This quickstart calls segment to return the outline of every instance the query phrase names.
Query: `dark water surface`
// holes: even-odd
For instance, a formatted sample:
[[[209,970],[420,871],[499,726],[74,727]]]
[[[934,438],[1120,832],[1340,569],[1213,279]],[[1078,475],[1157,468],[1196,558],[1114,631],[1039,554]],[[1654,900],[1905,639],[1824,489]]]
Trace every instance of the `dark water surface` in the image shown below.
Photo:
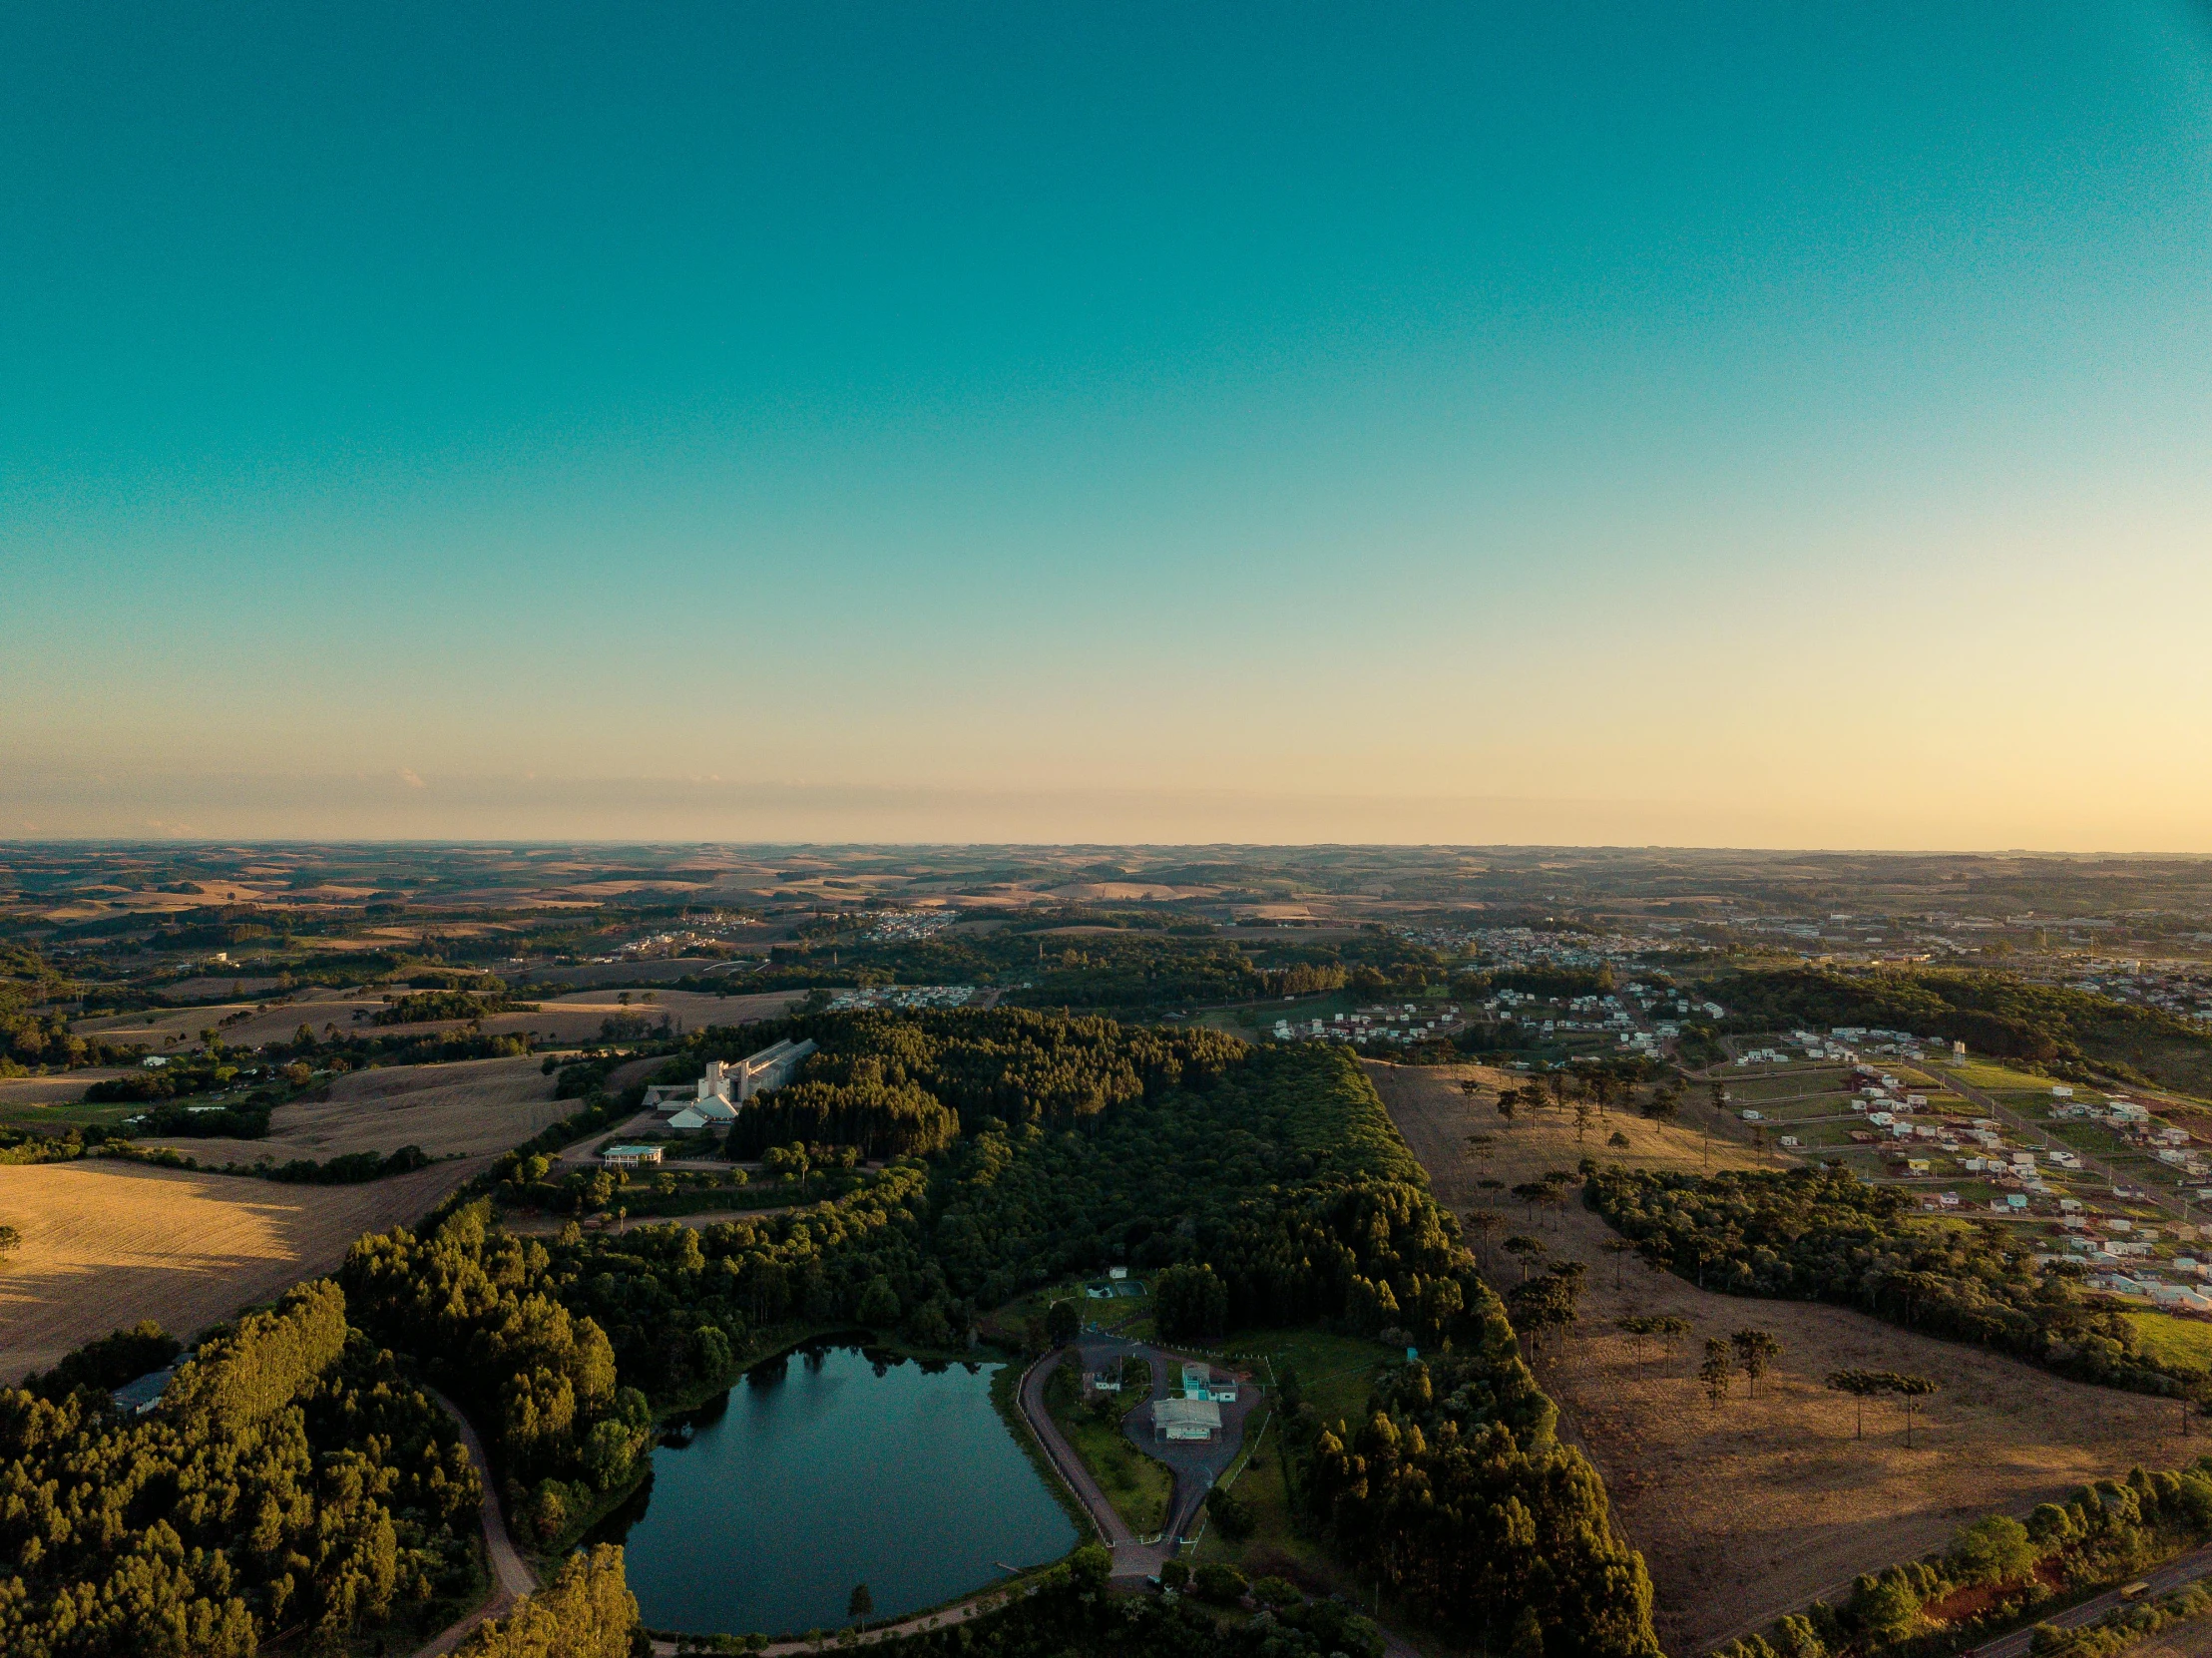
[[[650,1627],[693,1633],[792,1633],[841,1625],[853,1585],[869,1584],[879,1621],[951,1598],[1001,1578],[1000,1566],[1026,1567],[1059,1557],[1078,1540],[1073,1526],[990,1403],[991,1364],[926,1364],[841,1345],[812,1347],[756,1369],[719,1400],[679,1422],[654,1454],[651,1480],[591,1539],[625,1543],[629,1581]]]

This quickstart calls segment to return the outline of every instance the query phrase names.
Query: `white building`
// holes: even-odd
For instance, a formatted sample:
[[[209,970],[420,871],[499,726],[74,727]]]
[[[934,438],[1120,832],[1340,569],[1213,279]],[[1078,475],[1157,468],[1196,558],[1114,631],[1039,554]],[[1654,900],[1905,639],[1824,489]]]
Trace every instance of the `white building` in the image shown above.
[[[805,1058],[817,1050],[813,1040],[796,1041],[787,1038],[733,1063],[715,1059],[707,1061],[704,1074],[693,1085],[688,1099],[681,1087],[650,1086],[645,1103],[651,1108],[695,1113],[699,1120],[686,1126],[733,1122],[739,1105],[759,1094],[781,1087],[790,1081]],[[683,1106],[670,1106],[670,1100],[684,1100]]]
[[[1161,1399],[1151,1406],[1155,1441],[1211,1441],[1219,1438],[1222,1428],[1220,1407],[1209,1400]]]

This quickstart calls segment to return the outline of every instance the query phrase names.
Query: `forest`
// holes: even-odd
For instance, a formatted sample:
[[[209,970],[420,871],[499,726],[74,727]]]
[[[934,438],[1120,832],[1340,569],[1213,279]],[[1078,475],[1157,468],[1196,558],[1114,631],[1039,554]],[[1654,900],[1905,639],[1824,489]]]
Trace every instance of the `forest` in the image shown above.
[[[1851,1306],[1909,1329],[2008,1352],[2076,1380],[2156,1395],[2202,1398],[2212,1380],[2202,1369],[2161,1361],[2142,1351],[2130,1321],[2084,1297],[2071,1274],[2035,1270],[2026,1252],[1991,1225],[1963,1228],[1923,1224],[1909,1216],[1906,1195],[1895,1188],[1873,1186],[1848,1171],[1802,1168],[1776,1172],[1733,1171],[1706,1176],[1612,1168],[1594,1174],[1586,1187],[1591,1204],[1650,1260],[1705,1288],[1735,1294],[1824,1301]]]
[[[1658,1656],[1648,1619],[1652,1590],[1640,1557],[1619,1541],[1607,1523],[1608,1502],[1596,1469],[1554,1436],[1556,1411],[1526,1368],[1503,1310],[1486,1290],[1463,1328],[1456,1352],[1387,1372],[1364,1424],[1321,1427],[1295,1415],[1285,1432],[1306,1448],[1300,1497],[1344,1558],[1387,1581],[1393,1592],[1462,1639],[1492,1651]]]
[[[823,1132],[873,1133],[870,1101],[894,1095],[942,1141],[821,1202],[696,1228],[646,1225],[537,1240],[499,1231],[485,1197],[467,1192],[430,1224],[360,1239],[339,1271],[203,1343],[151,1417],[119,1419],[100,1391],[173,1350],[158,1330],[122,1332],[0,1400],[0,1552],[22,1563],[1,1590],[0,1648],[33,1655],[241,1654],[298,1633],[325,1644],[391,1626],[419,1630],[472,1587],[476,1476],[420,1381],[457,1398],[489,1444],[511,1521],[528,1542],[557,1552],[636,1482],[662,1412],[725,1385],[744,1366],[819,1332],[864,1327],[927,1352],[962,1349],[982,1314],[1031,1289],[1122,1262],[1155,1277],[1170,1338],[1204,1341],[1236,1328],[1315,1323],[1449,1353],[1393,1372],[1359,1426],[1300,1418],[1294,1448],[1306,1524],[1454,1639],[1520,1638],[1533,1618],[1549,1652],[1607,1658],[1654,1654],[1642,1562],[1613,1541],[1602,1484],[1564,1445],[1499,1304],[1351,1056],[1323,1048],[1250,1049],[1206,1031],[1153,1031],[1008,1010],[911,1018],[851,1014],[793,1022],[823,1044],[801,1083],[845,1104],[818,1117]],[[1217,1636],[1180,1611],[1105,1604],[1078,1560],[1056,1584],[968,1633],[988,1651],[1372,1651],[1340,1609],[1284,1603],[1257,1627]],[[616,1557],[595,1554],[556,1584],[611,1652],[633,1618]],[[600,1064],[584,1065],[572,1119],[504,1159],[487,1181],[512,1180],[543,1147],[616,1115]],[[555,1597],[478,1638],[485,1653],[547,1651]],[[700,1033],[680,1061],[698,1065],[748,1033]]]
[[[1361,995],[1415,995],[1450,978],[1450,969],[1433,950],[1381,931],[1321,944],[1286,934],[1282,941],[1224,940],[1207,923],[1175,925],[1160,915],[1104,915],[1078,910],[1037,916],[990,933],[875,942],[857,934],[870,920],[865,911],[804,928],[799,943],[776,946],[766,967],[739,980],[719,976],[675,981],[677,988],[707,991],[797,989],[834,985],[1007,983],[1010,1006],[1107,1012],[1124,1016],[1349,989]]]
[[[1464,1633],[1462,1603],[1435,1591],[1462,1564],[1490,1507],[1511,1500],[1531,1510],[1546,1547],[1579,1549],[1602,1568],[1592,1581],[1564,1584],[1520,1555],[1486,1579],[1534,1606],[1563,1653],[1648,1653],[1648,1586],[1639,1559],[1611,1545],[1603,1489],[1584,1461],[1552,1437],[1549,1408],[1521,1362],[1504,1315],[1354,1060],[1329,1049],[1247,1050],[1200,1032],[1167,1034],[1013,1011],[900,1019],[868,1014],[810,1022],[835,1076],[897,1077],[961,1123],[961,1138],[931,1157],[901,1157],[863,1187],[807,1208],[694,1228],[639,1226],[611,1236],[571,1227],[549,1242],[495,1232],[482,1202],[461,1208],[420,1236],[404,1229],[357,1243],[339,1277],[362,1325],[393,1349],[422,1356],[430,1378],[464,1401],[491,1443],[514,1519],[544,1544],[557,1544],[634,1479],[657,1405],[694,1395],[813,1331],[864,1326],[929,1351],[960,1347],[982,1312],[1067,1275],[1122,1262],[1184,1287],[1163,1310],[1177,1337],[1206,1338],[1234,1328],[1316,1322],[1430,1344],[1453,1338],[1467,1355],[1454,1384],[1473,1449],[1409,1414],[1401,1462],[1344,1477],[1312,1521],[1358,1560],[1385,1570],[1440,1625]],[[1447,1482],[1470,1531],[1440,1526],[1410,1497],[1426,1481]],[[1489,1433],[1481,1400],[1511,1401],[1516,1414]],[[700,1034],[699,1063],[719,1038]]]
[[[509,1012],[537,1012],[537,1004],[514,1002],[502,990],[448,988],[413,990],[392,1000],[374,1015],[371,1023],[379,1027],[450,1021],[474,1021]]]
[[[245,1658],[278,1637],[296,1634],[329,1649],[358,1634],[396,1628],[405,1640],[438,1626],[478,1585],[472,1545],[481,1486],[451,1419],[348,1323],[344,1296],[327,1279],[298,1286],[280,1304],[207,1340],[174,1376],[160,1412],[137,1420],[115,1416],[101,1390],[122,1379],[114,1371],[174,1348],[151,1329],[124,1333],[48,1374],[38,1391],[0,1390],[0,1558],[13,1563],[0,1583],[0,1648],[15,1658]]]

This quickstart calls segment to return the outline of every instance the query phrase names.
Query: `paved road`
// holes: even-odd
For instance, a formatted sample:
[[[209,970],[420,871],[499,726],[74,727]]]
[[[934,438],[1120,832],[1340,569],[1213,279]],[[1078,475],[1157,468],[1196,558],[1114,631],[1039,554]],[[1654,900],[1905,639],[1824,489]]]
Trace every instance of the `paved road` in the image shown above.
[[[2168,1594],[2212,1573],[2212,1545],[2179,1557],[2144,1575],[2152,1596]],[[2124,1603],[2117,1588],[2043,1620],[2063,1629],[2080,1628]],[[1966,1658],[2024,1658],[2032,1638],[2033,1626],[2029,1626],[1973,1649]]]
[[[1139,1544],[1084,1463],[1054,1423],[1044,1400],[1045,1387],[1062,1354],[1057,1349],[1034,1362],[1023,1375],[1017,1395],[1024,1419],[1065,1481],[1077,1493],[1113,1558],[1113,1575],[1119,1577],[1154,1575],[1170,1549]]]
[[[462,1442],[478,1471],[483,1488],[482,1523],[485,1546],[494,1581],[494,1593],[481,1607],[456,1622],[420,1649],[417,1658],[433,1658],[451,1651],[483,1621],[506,1615],[522,1597],[534,1591],[538,1583],[509,1534],[491,1467],[482,1444],[468,1419],[450,1399],[433,1389],[424,1389],[456,1421]]]

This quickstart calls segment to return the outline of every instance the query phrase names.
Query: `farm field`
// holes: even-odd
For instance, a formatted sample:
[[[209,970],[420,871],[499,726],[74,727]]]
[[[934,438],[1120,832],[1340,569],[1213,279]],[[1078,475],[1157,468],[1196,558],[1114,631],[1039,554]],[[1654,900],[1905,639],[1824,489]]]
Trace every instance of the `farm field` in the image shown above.
[[[539,1003],[537,1014],[499,1014],[482,1022],[486,1034],[537,1033],[540,1037],[562,1042],[599,1040],[603,1022],[616,1018],[640,1018],[657,1025],[664,1013],[676,1029],[688,1031],[713,1026],[731,1026],[777,1016],[803,998],[803,993],[777,992],[721,997],[702,992],[618,990],[573,993]],[[627,994],[628,1004],[617,1000]]]
[[[2159,1360],[2212,1367],[2212,1321],[2179,1317],[2165,1312],[2141,1312],[2128,1315],[2145,1351]]]
[[[540,1058],[524,1056],[423,1065],[379,1067],[347,1073],[329,1084],[325,1099],[306,1099],[279,1106],[271,1116],[269,1135],[258,1139],[208,1138],[175,1140],[178,1149],[205,1163],[301,1158],[321,1160],[353,1152],[388,1152],[412,1143],[433,1156],[494,1154],[507,1150],[577,1108],[575,1101],[554,1101],[555,1077],[544,1074]]]
[[[291,1283],[336,1266],[355,1237],[418,1217],[483,1165],[480,1160],[456,1161],[357,1186],[297,1186],[90,1159],[65,1163],[0,1167],[0,1219],[19,1228],[23,1242],[0,1276],[0,1382],[15,1383],[27,1371],[46,1368],[82,1343],[149,1317],[182,1338],[276,1294]]]
[[[197,1046],[201,1030],[216,1028],[226,1046],[243,1047],[289,1040],[300,1024],[310,1025],[318,1035],[332,1023],[342,1032],[358,1031],[382,1004],[380,997],[316,987],[296,992],[290,1000],[261,1007],[251,999],[217,1005],[109,1016],[75,1022],[72,1030],[85,1035],[97,1034],[116,1043],[142,1045],[158,1053],[166,1048]],[[242,1012],[247,1017],[225,1028],[221,1022]],[[360,1027],[352,1023],[356,1012],[364,1016]]]
[[[311,990],[256,1011],[251,1001],[81,1021],[73,1028],[83,1034],[99,1034],[116,1042],[142,1045],[154,1050],[197,1046],[200,1031],[216,1028],[226,1046],[244,1047],[289,1040],[302,1023],[321,1035],[327,1025],[344,1035],[390,1036],[465,1029],[463,1021],[376,1028],[370,1021],[384,1008],[383,992]],[[488,1035],[536,1035],[539,1038],[563,1042],[598,1040],[605,1020],[640,1017],[655,1025],[665,1013],[679,1029],[736,1024],[777,1015],[800,998],[796,993],[777,992],[723,998],[703,993],[664,991],[595,991],[570,994],[538,1004],[539,1012],[495,1015],[481,1023]],[[225,1028],[221,1021],[243,1011],[247,1017]]]
[[[2137,1396],[2072,1384],[2004,1358],[1913,1335],[1842,1308],[1709,1294],[1601,1248],[1614,1235],[1595,1214],[1571,1204],[1538,1226],[1509,1204],[1508,1228],[1540,1237],[1552,1259],[1582,1260],[1589,1269],[1581,1332],[1539,1361],[1539,1374],[1564,1414],[1563,1428],[1598,1463],[1627,1537],[1644,1553],[1656,1587],[1656,1620],[1667,1650],[1703,1650],[1813,1599],[1847,1593],[1852,1576],[1944,1545],[1963,1522],[1995,1509],[2019,1514],[2088,1480],[2172,1462],[2203,1448],[2201,1439],[2184,1449],[2174,1408]],[[1478,1130],[1493,1135],[1488,1175],[1510,1185],[1576,1163],[1575,1134],[1563,1113],[1548,1110],[1507,1130],[1485,1100],[1471,1110],[1457,1083],[1471,1073],[1494,1086],[1516,1081],[1497,1071],[1370,1064],[1369,1072],[1445,1203],[1464,1215],[1484,1202],[1464,1136]],[[1855,1440],[1853,1411],[1822,1380],[1843,1367],[1910,1371],[1942,1386],[1908,1450],[1897,1414],[1870,1408],[1864,1442]],[[1739,1378],[1727,1407],[1713,1410],[1693,1376],[1704,1339],[1752,1326],[1771,1332],[1784,1352],[1751,1403]],[[1701,1123],[1669,1128],[1613,1113],[1580,1150],[1640,1167],[1699,1167]],[[1668,1355],[1615,1332],[1612,1321],[1627,1314],[1679,1314],[1694,1331]],[[1755,1159],[1739,1142],[1714,1139],[1712,1165],[1750,1166]],[[1625,1149],[1605,1145],[1615,1128],[1631,1142]]]
[[[124,1074],[123,1067],[86,1067],[50,1075],[0,1078],[0,1116],[12,1121],[21,1117],[18,1107],[48,1107],[78,1101],[93,1082]]]

